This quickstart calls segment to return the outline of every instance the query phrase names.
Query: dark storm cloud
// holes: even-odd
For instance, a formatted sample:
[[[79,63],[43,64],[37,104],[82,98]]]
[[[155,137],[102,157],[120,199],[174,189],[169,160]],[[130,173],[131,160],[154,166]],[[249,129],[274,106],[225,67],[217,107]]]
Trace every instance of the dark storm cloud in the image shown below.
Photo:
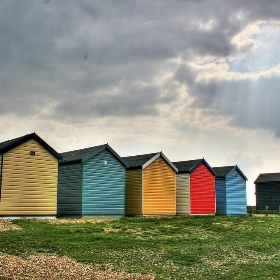
[[[83,108],[83,114],[90,116],[122,116],[143,114],[148,115],[155,115],[159,112],[156,106],[170,101],[171,97],[161,97],[156,87],[143,87],[133,86],[121,88],[125,93],[120,93],[113,95],[107,95],[103,93],[94,95],[88,94],[81,96],[74,93],[70,94],[57,108],[58,113],[63,115],[71,112],[71,116],[79,117],[81,114],[81,108]],[[113,104],[110,106],[107,104]]]
[[[171,88],[166,94],[167,85],[159,86],[154,82],[160,72],[165,70],[167,60],[181,57],[186,61],[191,61],[194,55],[202,56],[211,55],[222,58],[236,51],[230,40],[252,21],[278,18],[280,3],[276,1],[244,1],[204,1],[167,1],[163,0],[151,1],[65,1],[10,0],[1,2],[0,13],[0,99],[0,115],[8,112],[21,115],[36,114],[49,104],[55,104],[53,116],[61,118],[72,116],[84,117],[114,115],[128,116],[158,114],[158,106],[178,99],[178,95]],[[203,107],[216,102],[211,96],[219,96],[221,91],[228,84],[195,84],[193,74],[189,71],[190,76],[184,79],[184,75],[177,74],[177,79],[192,88],[192,94],[197,97],[194,105]],[[232,84],[233,88],[240,87],[240,84]],[[237,123],[241,122],[238,115],[235,119]],[[235,98],[227,92],[228,99]],[[203,96],[201,92],[210,92]],[[229,113],[222,109],[220,113]]]

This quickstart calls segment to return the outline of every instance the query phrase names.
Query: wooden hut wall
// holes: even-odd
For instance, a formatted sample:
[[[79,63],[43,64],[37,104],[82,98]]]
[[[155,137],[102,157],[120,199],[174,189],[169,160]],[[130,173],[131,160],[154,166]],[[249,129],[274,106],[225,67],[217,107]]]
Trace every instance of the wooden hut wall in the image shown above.
[[[58,203],[57,210],[59,215],[82,215],[82,190],[83,172],[83,168],[82,163],[78,163],[74,164],[61,165],[59,166],[58,189]]]
[[[280,204],[280,182],[269,182],[265,183],[256,183],[256,210],[265,210],[266,206],[268,206],[270,211],[271,210],[279,210]]]
[[[0,185],[1,187],[1,183],[2,171],[2,155],[0,155]]]
[[[201,164],[191,173],[190,186],[191,184],[190,191],[190,196],[191,214],[215,214],[216,210],[215,185],[215,177],[205,164]]]
[[[190,189],[190,175],[191,174],[187,173],[176,174],[176,213],[179,215],[186,215],[190,214],[190,195],[189,197]]]
[[[125,215],[125,167],[107,150],[103,150],[103,151],[84,162],[83,169],[83,182],[82,205],[82,215]]]
[[[58,159],[36,141],[31,139],[9,151],[3,155],[2,177],[1,194],[0,215],[56,215],[57,209],[57,193],[58,171]],[[35,152],[35,155],[31,155],[30,151]]]
[[[245,215],[247,212],[246,185],[246,181],[243,176],[239,173],[237,169],[233,169],[228,175],[226,178],[226,214],[229,215]]]
[[[227,209],[226,198],[226,179],[224,178],[216,178],[216,214],[219,215],[225,215],[227,214],[226,207]]]
[[[164,214],[170,215],[176,214],[176,173],[170,166],[166,161],[159,157],[144,169],[144,176],[143,181],[144,191],[144,213],[142,214],[146,215],[153,214],[151,215]]]
[[[142,215],[143,211],[142,206],[143,206],[142,201],[143,197],[142,192],[142,169],[136,169],[134,170],[127,170],[126,172],[126,176],[125,197],[125,214],[128,215]]]

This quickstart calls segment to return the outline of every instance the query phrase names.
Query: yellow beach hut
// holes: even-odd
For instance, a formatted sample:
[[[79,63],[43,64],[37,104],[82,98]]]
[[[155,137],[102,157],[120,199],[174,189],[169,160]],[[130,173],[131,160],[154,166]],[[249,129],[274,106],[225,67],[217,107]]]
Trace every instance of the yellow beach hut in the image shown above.
[[[23,136],[0,143],[0,216],[52,216],[57,214],[57,195],[58,173],[58,162],[61,157],[57,152],[35,133],[31,133]]]

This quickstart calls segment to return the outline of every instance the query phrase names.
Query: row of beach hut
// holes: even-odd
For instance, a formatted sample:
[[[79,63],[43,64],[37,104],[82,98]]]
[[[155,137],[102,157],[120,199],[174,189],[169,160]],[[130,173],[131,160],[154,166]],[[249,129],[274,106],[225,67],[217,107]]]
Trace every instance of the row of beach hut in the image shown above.
[[[57,152],[34,132],[23,136],[0,143],[0,216],[45,216],[68,215],[86,216],[95,215],[213,215],[241,215],[247,213],[246,192],[246,177],[238,166],[216,167],[211,167],[204,158],[195,160],[172,162],[161,152],[127,157],[121,157],[107,144],[61,153]]]

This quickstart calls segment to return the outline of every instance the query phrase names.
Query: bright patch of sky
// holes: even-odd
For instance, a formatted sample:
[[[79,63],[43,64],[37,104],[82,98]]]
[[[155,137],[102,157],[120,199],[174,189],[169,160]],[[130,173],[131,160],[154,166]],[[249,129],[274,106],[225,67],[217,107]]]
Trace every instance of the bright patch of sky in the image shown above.
[[[246,55],[243,59],[231,61],[229,64],[230,68],[230,71],[234,72],[249,73],[257,73],[268,70],[280,63],[280,23],[273,23],[265,24],[263,23],[259,25],[259,31],[250,38],[256,43],[256,49]]]

